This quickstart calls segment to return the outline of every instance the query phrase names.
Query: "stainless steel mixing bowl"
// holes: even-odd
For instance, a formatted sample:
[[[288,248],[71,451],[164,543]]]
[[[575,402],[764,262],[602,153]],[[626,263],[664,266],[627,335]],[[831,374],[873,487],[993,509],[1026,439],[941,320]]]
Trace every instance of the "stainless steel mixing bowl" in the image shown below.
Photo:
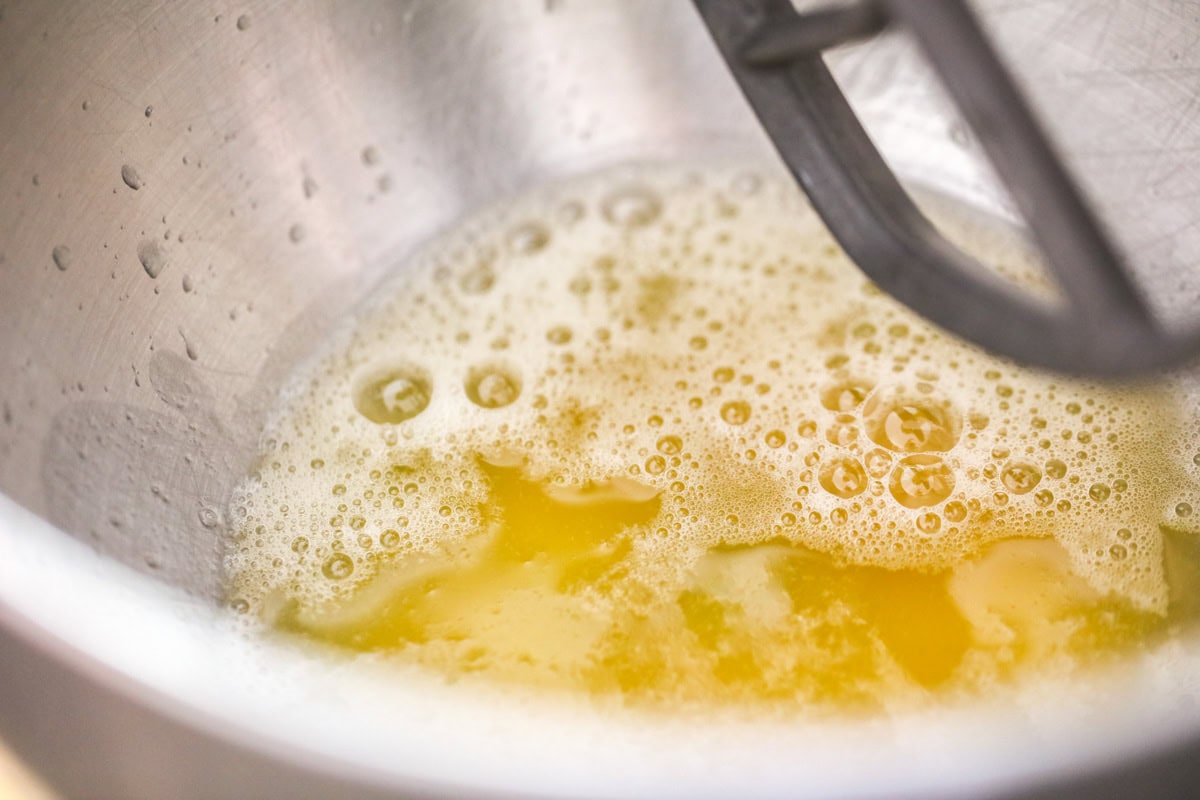
[[[291,368],[381,275],[400,266],[405,252],[469,211],[535,185],[619,162],[740,155],[770,159],[770,151],[689,3],[545,1],[159,3],[146,0],[7,1],[0,4],[0,723],[10,743],[64,793],[82,797],[277,797],[496,795],[986,795],[1186,791],[1200,761],[1200,712],[1190,702],[1193,673],[1146,666],[1123,692],[1061,713],[1063,736],[1032,725],[1015,710],[1000,740],[961,715],[926,737],[905,742],[869,726],[794,749],[722,760],[719,738],[650,759],[637,731],[550,741],[522,727],[519,712],[494,713],[451,701],[402,706],[362,696],[284,648],[249,641],[227,625],[218,601],[226,497],[251,460],[264,414]],[[1197,282],[1188,278],[1200,244],[1196,218],[1200,20],[1187,2],[993,2],[980,4],[986,19],[1166,314],[1194,309]],[[838,55],[836,71],[898,172],[945,194],[1005,216],[1007,207],[973,145],[904,43],[888,39]]]

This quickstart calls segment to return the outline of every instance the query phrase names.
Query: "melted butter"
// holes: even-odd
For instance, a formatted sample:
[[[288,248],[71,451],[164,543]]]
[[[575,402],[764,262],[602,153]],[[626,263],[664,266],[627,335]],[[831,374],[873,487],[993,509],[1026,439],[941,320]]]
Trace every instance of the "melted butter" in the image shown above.
[[[732,706],[844,710],[884,709],[989,690],[1004,683],[1081,670],[1165,637],[1200,610],[1200,547],[1192,511],[1200,463],[1178,447],[1200,439],[1176,386],[1103,387],[1027,372],[947,338],[861,281],[788,184],[721,170],[680,173],[605,176],[527,199],[464,225],[420,254],[300,373],[265,435],[261,464],[240,488],[230,513],[238,525],[227,555],[230,601],[274,628],[331,646],[422,665],[453,680],[472,675],[498,686],[552,689],[664,708]],[[1037,282],[1017,244],[977,228],[972,235],[1017,280]]]
[[[564,680],[581,668],[603,631],[602,618],[580,601],[581,590],[601,591],[630,551],[630,534],[658,514],[659,502],[656,492],[624,479],[572,489],[548,487],[522,479],[518,468],[482,463],[492,487],[482,529],[456,547],[437,553],[398,559],[381,567],[378,574],[351,600],[326,609],[306,612],[293,605],[279,611],[278,625],[339,645],[365,651],[423,647],[420,659],[447,667],[466,670],[489,669],[508,676],[530,679],[554,676]]]
[[[845,706],[870,706],[913,683],[928,690],[971,679],[968,653],[1005,673],[1018,666],[1134,641],[1163,628],[1163,619],[1101,594],[1073,572],[1066,552],[1051,539],[1007,539],[951,571],[930,573],[850,565],[783,539],[706,548],[666,603],[631,577],[632,542],[661,512],[661,499],[653,489],[622,479],[575,488],[548,485],[522,477],[520,467],[481,463],[491,485],[482,528],[457,548],[387,561],[350,599],[307,610],[293,602],[275,612],[278,627],[354,651],[395,652],[448,672],[483,672],[503,679],[672,703],[799,700]]]

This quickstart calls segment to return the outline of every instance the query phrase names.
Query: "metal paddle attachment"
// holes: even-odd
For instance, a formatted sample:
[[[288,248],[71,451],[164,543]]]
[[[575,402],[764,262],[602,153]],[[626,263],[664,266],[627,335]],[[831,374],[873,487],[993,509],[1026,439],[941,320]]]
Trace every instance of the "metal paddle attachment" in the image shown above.
[[[1120,258],[970,9],[961,0],[866,0],[801,14],[786,0],[696,0],[696,5],[738,83],[786,163],[835,237],[853,260],[879,287],[933,322],[992,351],[1030,365],[1071,373],[1104,376],[1134,375],[1177,365],[1200,352],[1200,329],[1171,333],[1160,327],[1126,271]],[[1008,189],[1064,297],[1057,304],[1040,300],[1002,281],[949,241],[924,217],[875,148],[822,59],[823,50],[875,34],[895,28],[911,35],[939,76]]]

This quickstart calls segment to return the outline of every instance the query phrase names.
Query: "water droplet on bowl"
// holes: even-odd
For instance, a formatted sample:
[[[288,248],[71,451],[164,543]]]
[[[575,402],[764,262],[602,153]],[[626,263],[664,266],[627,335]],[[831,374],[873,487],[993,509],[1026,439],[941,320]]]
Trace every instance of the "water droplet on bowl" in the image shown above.
[[[147,275],[155,280],[166,266],[166,258],[157,240],[148,239],[140,242],[137,248],[137,256]]]
[[[144,185],[143,181],[138,172],[133,166],[126,164],[121,167],[121,177],[124,183],[131,189],[137,191]]]
[[[221,515],[219,511],[209,506],[201,506],[198,512],[199,519],[202,526],[209,529],[217,527],[221,524]]]
[[[58,245],[52,249],[52,259],[56,266],[61,271],[66,271],[69,267],[71,263],[71,250],[65,245]]]
[[[198,360],[198,352],[194,346],[189,340],[181,328],[179,333],[184,343],[186,356],[191,360],[194,361]]]

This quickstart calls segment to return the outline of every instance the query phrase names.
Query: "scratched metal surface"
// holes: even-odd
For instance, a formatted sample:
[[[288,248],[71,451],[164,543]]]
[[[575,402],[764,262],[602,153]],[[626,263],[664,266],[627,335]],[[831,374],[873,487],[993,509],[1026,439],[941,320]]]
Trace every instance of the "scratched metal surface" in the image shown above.
[[[1200,6],[1185,0],[1105,0],[991,0],[974,4],[1081,185],[1113,235],[1157,311],[1168,321],[1194,320],[1200,296],[1200,128]],[[839,77],[884,153],[908,176],[992,208],[1008,206],[970,131],[934,83],[930,72],[906,41],[894,37],[851,48],[834,57]]]

